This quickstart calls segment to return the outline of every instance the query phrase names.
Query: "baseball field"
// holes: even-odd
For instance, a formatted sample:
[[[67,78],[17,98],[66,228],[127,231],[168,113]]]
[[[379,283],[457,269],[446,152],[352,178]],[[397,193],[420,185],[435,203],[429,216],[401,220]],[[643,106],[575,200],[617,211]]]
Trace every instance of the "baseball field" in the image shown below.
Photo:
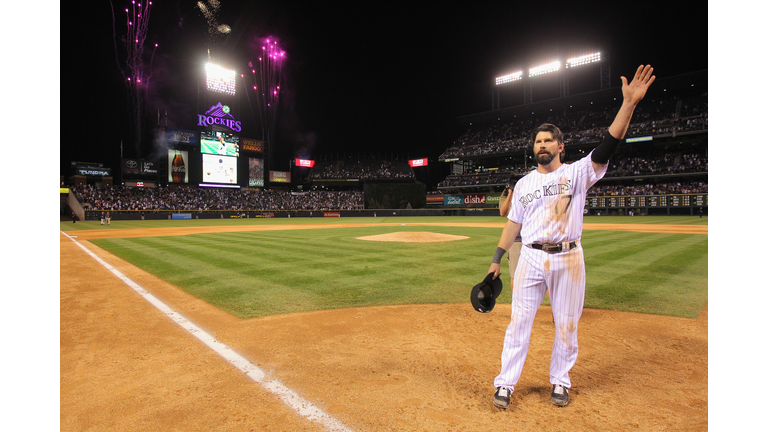
[[[511,427],[515,430],[706,430],[708,414],[707,217],[586,217],[582,239],[587,270],[585,309],[579,327],[580,356],[572,372],[571,404],[559,409],[549,402],[548,370],[554,330],[548,303],[539,307],[526,366],[507,412],[492,407],[493,379],[498,372],[504,332],[509,321],[511,293],[507,266],[502,266],[503,291],[495,309],[489,314],[476,313],[469,303],[470,288],[484,277],[503,226],[503,217],[460,217],[325,218],[131,221],[60,223],[60,422],[65,431],[192,430],[218,431],[313,430],[483,431]]]

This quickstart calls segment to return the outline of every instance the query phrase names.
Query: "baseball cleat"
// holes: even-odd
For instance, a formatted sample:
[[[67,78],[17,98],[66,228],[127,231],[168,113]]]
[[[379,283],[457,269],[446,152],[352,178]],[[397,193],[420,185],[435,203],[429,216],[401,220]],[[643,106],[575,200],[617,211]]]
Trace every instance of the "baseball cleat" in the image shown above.
[[[551,399],[553,404],[557,405],[562,407],[567,405],[569,401],[569,389],[561,385],[553,385],[553,389],[551,395]]]
[[[508,408],[510,401],[511,392],[508,388],[504,387],[499,387],[494,395],[493,402],[495,406],[499,408],[504,409]]]

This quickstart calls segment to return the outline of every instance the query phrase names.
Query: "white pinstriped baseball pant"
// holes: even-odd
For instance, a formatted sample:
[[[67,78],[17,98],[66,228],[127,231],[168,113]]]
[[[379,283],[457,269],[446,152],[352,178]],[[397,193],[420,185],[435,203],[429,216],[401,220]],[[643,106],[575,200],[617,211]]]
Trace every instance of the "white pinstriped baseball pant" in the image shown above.
[[[513,390],[521,375],[530,344],[531,331],[536,313],[548,288],[555,322],[555,333],[550,366],[550,383],[571,387],[569,372],[576,362],[578,354],[577,329],[583,309],[586,279],[583,252],[579,240],[577,247],[566,252],[551,254],[523,245],[514,278],[514,287],[512,297],[511,319],[505,334],[501,362],[501,372],[494,380],[494,387],[504,386]]]

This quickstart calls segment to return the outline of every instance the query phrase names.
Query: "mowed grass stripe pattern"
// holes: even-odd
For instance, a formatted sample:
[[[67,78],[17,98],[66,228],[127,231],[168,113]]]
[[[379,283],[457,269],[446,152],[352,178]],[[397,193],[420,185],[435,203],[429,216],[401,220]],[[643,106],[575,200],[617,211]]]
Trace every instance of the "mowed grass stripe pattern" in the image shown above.
[[[662,225],[708,225],[708,217],[688,216],[603,216],[584,216],[583,223],[616,224],[639,224]]]
[[[641,233],[609,231],[585,231],[582,239],[587,270],[587,291],[585,307],[610,309],[695,318],[707,302],[708,268],[708,235],[698,235]]]
[[[182,289],[238,317],[244,318],[321,309],[402,304],[468,302],[470,289],[484,277],[501,232],[499,228],[416,226],[387,227],[372,225],[364,228],[333,228],[287,231],[257,231],[237,233],[93,240],[95,244]],[[587,270],[586,307],[610,309],[689,317],[695,317],[707,302],[707,235],[638,233],[613,231],[584,231],[582,239]],[[355,238],[401,231],[425,231],[471,237],[466,240],[429,243],[371,242]],[[505,288],[497,302],[504,303],[511,300],[507,262],[503,260],[501,277]]]
[[[192,235],[172,237],[133,238],[93,240],[95,244],[174,285],[236,316],[244,318],[321,309],[400,304],[458,302],[468,301],[470,288],[482,279],[489,264],[489,251],[498,240],[500,230],[482,228],[421,227],[373,227],[312,230],[254,232]],[[446,242],[424,243],[358,241],[357,237],[389,233],[398,231],[424,231],[467,236],[471,239]]]

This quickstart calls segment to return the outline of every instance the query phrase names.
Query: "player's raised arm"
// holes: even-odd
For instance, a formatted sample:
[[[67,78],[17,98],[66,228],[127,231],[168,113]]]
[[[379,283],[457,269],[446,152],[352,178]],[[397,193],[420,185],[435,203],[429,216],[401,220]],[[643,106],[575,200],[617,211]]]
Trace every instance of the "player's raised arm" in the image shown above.
[[[640,65],[637,70],[631,82],[628,82],[626,77],[622,76],[622,88],[623,102],[613,122],[609,128],[609,136],[605,137],[603,142],[592,153],[592,161],[596,172],[606,164],[617,148],[621,140],[623,140],[626,134],[635,109],[637,105],[644,97],[649,87],[655,80],[655,75],[653,75],[653,68],[649,65]]]
[[[622,85],[623,103],[614,121],[609,129],[609,133],[615,138],[620,140],[625,137],[633,112],[637,105],[644,97],[648,89],[655,79],[655,75],[653,75],[653,68],[649,65],[640,65],[637,70],[631,82],[627,83],[627,77],[621,76]]]

